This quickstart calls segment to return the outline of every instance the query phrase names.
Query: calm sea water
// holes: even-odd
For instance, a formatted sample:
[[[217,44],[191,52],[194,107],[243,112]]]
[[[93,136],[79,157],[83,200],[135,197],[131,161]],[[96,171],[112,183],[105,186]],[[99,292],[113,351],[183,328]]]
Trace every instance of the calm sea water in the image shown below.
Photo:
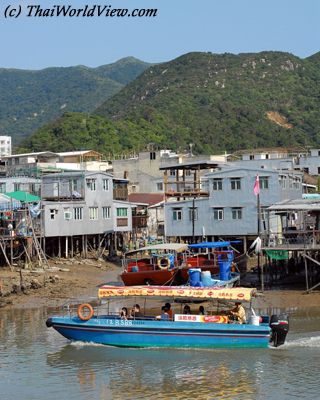
[[[47,310],[42,308],[6,311],[0,310],[0,399],[7,400],[50,400],[135,399],[240,399],[319,399],[320,319],[320,311],[290,311],[291,328],[287,344],[279,348],[255,350],[195,350],[121,349],[98,345],[80,344],[71,344],[52,329],[46,328],[45,321],[48,315]]]

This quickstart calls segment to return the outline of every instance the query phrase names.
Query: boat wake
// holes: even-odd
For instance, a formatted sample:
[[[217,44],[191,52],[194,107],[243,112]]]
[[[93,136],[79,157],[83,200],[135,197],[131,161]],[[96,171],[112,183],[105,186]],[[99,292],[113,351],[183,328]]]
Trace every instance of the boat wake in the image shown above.
[[[309,337],[305,337],[297,339],[287,340],[286,343],[280,348],[297,347],[305,347],[320,348],[320,335],[318,334],[319,335]]]
[[[107,346],[102,344],[91,342],[83,342],[79,341],[75,342],[76,341],[71,341],[70,344],[71,345],[75,347],[76,348],[80,348],[78,349],[85,347],[113,347],[111,346]]]

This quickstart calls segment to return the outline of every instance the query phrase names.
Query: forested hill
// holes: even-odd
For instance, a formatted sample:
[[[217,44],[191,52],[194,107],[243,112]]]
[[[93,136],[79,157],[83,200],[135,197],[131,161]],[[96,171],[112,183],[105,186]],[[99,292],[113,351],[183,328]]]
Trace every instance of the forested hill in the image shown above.
[[[23,143],[23,149],[38,150],[44,138],[52,147],[47,149],[55,151],[62,139],[72,150],[85,147],[105,152],[132,149],[139,150],[151,143],[177,150],[186,149],[192,142],[197,153],[209,153],[266,146],[320,145],[320,85],[320,58],[319,53],[303,60],[289,53],[277,52],[263,52],[237,55],[231,54],[189,53],[169,62],[155,65],[150,67],[118,93],[101,105],[90,117],[79,114],[67,114],[54,124],[44,127],[32,137]]]
[[[63,68],[49,68],[37,71],[10,69],[0,69],[0,134],[11,135],[16,144],[21,138],[26,137],[47,122],[52,121],[67,111],[74,111],[91,112],[103,102],[123,88],[129,82],[134,79],[150,65],[134,58],[128,57],[115,63],[94,68],[79,66]]]

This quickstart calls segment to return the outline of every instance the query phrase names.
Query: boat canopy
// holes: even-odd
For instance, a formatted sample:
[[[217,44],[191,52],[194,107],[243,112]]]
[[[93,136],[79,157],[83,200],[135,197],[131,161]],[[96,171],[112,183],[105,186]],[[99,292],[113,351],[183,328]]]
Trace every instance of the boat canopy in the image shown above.
[[[204,248],[215,248],[228,247],[232,245],[230,244],[234,244],[241,243],[241,241],[237,241],[239,240],[235,241],[227,241],[209,242],[204,242],[193,244],[191,244],[187,247],[192,248],[197,248],[195,249]]]
[[[152,251],[158,250],[165,251],[171,251],[180,252],[184,251],[188,249],[188,245],[187,244],[179,243],[165,243],[161,244],[156,244],[129,251],[125,254],[132,254],[137,252]]]
[[[154,298],[156,297],[160,298],[167,297],[190,299],[200,299],[207,300],[212,299],[238,301],[250,301],[257,289],[239,287],[233,288],[205,287],[175,286],[122,286],[124,287],[104,285],[99,288],[98,295],[100,299],[104,298],[123,297],[150,297]]]

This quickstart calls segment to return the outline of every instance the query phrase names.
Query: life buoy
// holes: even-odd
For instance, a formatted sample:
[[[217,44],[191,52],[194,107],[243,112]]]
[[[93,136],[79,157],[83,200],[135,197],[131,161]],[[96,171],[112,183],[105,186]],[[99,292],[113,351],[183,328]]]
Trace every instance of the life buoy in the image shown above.
[[[84,321],[91,319],[94,314],[94,312],[93,308],[90,304],[86,303],[79,305],[77,310],[77,314],[80,319]]]
[[[157,264],[160,269],[164,270],[169,268],[170,266],[170,261],[168,257],[161,257],[160,259],[159,257]]]

